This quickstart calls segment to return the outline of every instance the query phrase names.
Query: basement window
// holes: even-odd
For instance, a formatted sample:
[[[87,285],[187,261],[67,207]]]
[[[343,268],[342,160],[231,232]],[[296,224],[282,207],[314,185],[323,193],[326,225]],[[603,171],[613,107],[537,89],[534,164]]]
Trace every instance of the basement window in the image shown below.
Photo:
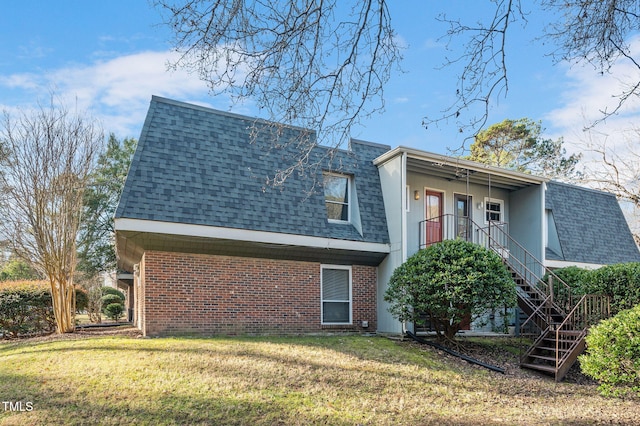
[[[332,265],[325,265],[321,267],[321,310],[322,324],[335,325],[352,323],[352,271],[350,266]]]

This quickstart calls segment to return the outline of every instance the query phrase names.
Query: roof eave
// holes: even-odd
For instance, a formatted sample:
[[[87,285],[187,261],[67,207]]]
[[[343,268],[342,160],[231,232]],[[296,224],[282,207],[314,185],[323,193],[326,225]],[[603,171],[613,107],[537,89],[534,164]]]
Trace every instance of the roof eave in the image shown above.
[[[378,157],[373,162],[377,167],[391,160],[397,156],[406,153],[409,158],[465,169],[486,173],[523,182],[539,185],[548,181],[550,179],[542,177],[488,165],[469,160],[423,151],[403,146],[399,146]]]

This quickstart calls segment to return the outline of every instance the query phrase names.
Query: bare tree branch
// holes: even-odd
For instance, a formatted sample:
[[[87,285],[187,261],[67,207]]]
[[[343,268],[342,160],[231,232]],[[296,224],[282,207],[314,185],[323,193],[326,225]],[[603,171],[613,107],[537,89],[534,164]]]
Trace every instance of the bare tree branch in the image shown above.
[[[640,25],[640,3],[635,0],[603,0],[599,1],[577,0],[541,0],[542,8],[554,16],[559,15],[563,18],[550,23],[546,31],[545,38],[550,40],[558,47],[550,54],[557,63],[563,61],[572,64],[589,63],[601,74],[611,73],[614,65],[622,61],[632,65],[636,70],[640,71],[640,64],[632,54],[630,43],[632,35],[636,34]],[[610,116],[617,114],[629,99],[640,96],[640,78],[625,76],[630,79],[625,84],[627,88],[619,93],[611,93],[618,101],[612,109],[600,109],[602,116],[586,127],[592,128]]]
[[[175,34],[173,45],[182,56],[172,65],[195,72],[207,83],[213,95],[227,94],[235,101],[252,100],[266,115],[268,120],[311,130],[290,141],[274,140],[274,145],[286,145],[300,150],[297,158],[292,158],[289,167],[276,173],[270,183],[282,183],[288,175],[307,166],[311,151],[317,142],[334,147],[345,146],[352,128],[360,119],[384,108],[383,88],[393,68],[399,64],[400,50],[393,33],[386,0],[368,0],[347,5],[335,0],[304,0],[288,2],[225,0],[208,1],[198,0],[158,0],[154,3],[166,13],[165,22]],[[253,130],[256,134],[267,132],[277,137],[283,133],[260,125]]]
[[[51,105],[31,112],[24,112],[15,118],[5,112],[4,120],[0,129],[0,139],[7,150],[7,155],[0,163],[0,186],[3,198],[0,209],[3,220],[0,232],[5,239],[12,242],[14,252],[37,267],[49,279],[58,333],[74,331],[75,297],[73,278],[76,265],[76,240],[81,219],[83,195],[94,159],[103,139],[102,134],[94,122],[80,115],[72,113],[52,100]]]
[[[443,39],[447,39],[447,46],[463,37],[468,37],[464,44],[465,48],[462,54],[453,58],[447,58],[442,69],[461,64],[462,70],[457,80],[454,103],[442,110],[442,115],[424,118],[423,125],[428,127],[453,120],[461,133],[470,130],[474,133],[468,137],[472,138],[487,123],[490,107],[493,99],[507,94],[509,87],[507,53],[507,41],[511,24],[519,20],[526,24],[526,15],[521,8],[520,0],[492,0],[495,5],[495,11],[488,24],[479,21],[474,25],[467,25],[456,19],[451,19],[442,14],[437,20],[448,24],[449,28]],[[478,107],[481,113],[475,112]]]
[[[600,135],[592,131],[586,133],[588,138],[585,142],[588,152],[595,154],[595,159],[585,165],[585,180],[596,187],[614,194],[619,200],[632,206],[633,214],[627,216],[628,221],[636,242],[640,242],[640,224],[637,220],[640,216],[640,155],[637,142],[640,137],[640,129],[633,129],[622,134],[623,143],[611,144],[608,135]]]

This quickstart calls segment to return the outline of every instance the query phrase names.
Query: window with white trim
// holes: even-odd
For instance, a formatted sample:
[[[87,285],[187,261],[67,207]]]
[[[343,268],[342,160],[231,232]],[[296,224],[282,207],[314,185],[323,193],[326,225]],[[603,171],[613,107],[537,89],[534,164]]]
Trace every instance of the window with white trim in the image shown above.
[[[485,222],[503,222],[504,216],[504,201],[502,200],[490,198],[484,198],[485,210]]]
[[[350,266],[332,265],[323,265],[321,268],[321,320],[322,324],[352,324],[352,303],[351,299],[352,293],[352,272]]]
[[[345,222],[350,222],[350,190],[351,188],[349,176],[340,174],[330,173],[324,173],[323,178],[325,199],[328,221]]]

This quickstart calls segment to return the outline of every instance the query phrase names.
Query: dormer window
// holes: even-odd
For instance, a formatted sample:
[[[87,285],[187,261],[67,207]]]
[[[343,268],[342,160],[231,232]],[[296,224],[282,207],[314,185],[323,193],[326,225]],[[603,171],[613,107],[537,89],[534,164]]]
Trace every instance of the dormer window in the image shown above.
[[[350,222],[350,180],[349,176],[335,173],[324,173],[323,177],[325,200],[328,220],[334,222]]]

